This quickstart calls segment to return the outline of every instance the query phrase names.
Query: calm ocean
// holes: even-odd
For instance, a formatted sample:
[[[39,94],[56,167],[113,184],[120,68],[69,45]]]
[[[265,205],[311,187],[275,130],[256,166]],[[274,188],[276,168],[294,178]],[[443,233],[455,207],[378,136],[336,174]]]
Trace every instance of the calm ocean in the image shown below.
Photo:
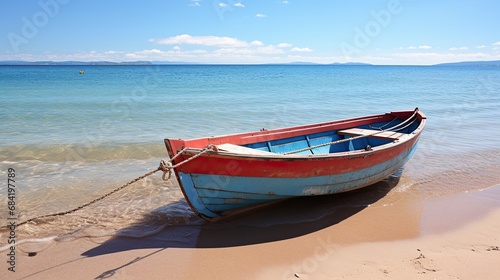
[[[16,171],[16,214],[20,222],[32,217],[71,209],[90,201],[155,168],[166,153],[163,144],[163,138],[193,138],[314,123],[418,107],[428,116],[428,122],[415,155],[405,167],[399,185],[392,191],[410,195],[429,197],[487,188],[500,183],[500,125],[500,67],[359,66],[293,65],[165,65],[161,66],[0,66],[0,177],[4,183],[0,187],[0,219],[4,222],[8,218],[7,181],[9,167]],[[199,222],[184,201],[175,182],[162,182],[159,173],[86,208],[66,216],[47,219],[41,224],[28,224],[18,228],[21,237],[44,237],[78,231],[81,236],[99,236],[117,232],[137,236],[154,231],[165,224],[189,221],[195,223]],[[7,239],[2,236],[0,246],[4,246]]]

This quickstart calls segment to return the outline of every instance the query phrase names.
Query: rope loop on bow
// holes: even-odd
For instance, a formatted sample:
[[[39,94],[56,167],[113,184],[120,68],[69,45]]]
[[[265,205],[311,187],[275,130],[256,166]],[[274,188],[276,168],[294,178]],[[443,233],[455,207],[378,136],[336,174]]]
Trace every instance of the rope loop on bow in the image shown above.
[[[185,148],[181,149],[178,153],[169,160],[168,161],[164,160],[161,160],[159,168],[159,170],[163,171],[162,179],[166,181],[170,179],[172,174],[172,170],[202,155],[211,151],[216,152],[218,152],[218,149],[216,145],[210,144],[201,150],[196,154],[174,165],[173,166],[173,162],[176,158],[187,150],[187,148]],[[168,173],[168,178],[167,176]]]

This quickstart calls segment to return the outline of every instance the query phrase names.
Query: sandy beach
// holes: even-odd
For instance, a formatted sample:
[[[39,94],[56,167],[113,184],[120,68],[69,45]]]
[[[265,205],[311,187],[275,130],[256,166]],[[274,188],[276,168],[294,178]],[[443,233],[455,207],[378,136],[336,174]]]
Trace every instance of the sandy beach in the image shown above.
[[[0,280],[160,279],[175,280],[342,280],[405,279],[500,280],[500,16],[500,1],[418,1],[414,0],[310,1],[226,1],[222,0],[134,1],[0,0],[0,35],[0,151]]]
[[[498,279],[500,275],[500,187],[427,199],[414,198],[392,189],[389,181],[374,185],[370,189],[341,195],[291,200],[232,220],[211,224],[205,223],[169,226],[159,233],[143,238],[108,237],[88,238],[83,234],[76,240],[45,243],[25,243],[17,247],[15,272],[7,271],[8,263],[3,262],[2,279],[263,279]]]

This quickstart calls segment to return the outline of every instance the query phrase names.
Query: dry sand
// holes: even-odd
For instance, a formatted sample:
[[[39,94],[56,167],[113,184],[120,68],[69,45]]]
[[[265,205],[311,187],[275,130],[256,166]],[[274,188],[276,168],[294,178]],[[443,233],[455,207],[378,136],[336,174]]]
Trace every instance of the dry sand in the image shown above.
[[[0,279],[500,279],[500,187],[450,196],[425,199],[408,198],[404,192],[391,191],[382,185],[370,191],[329,197],[293,200],[232,220],[215,224],[183,225],[172,226],[155,235],[142,239],[122,238],[81,238],[73,241],[22,245],[17,249],[16,272],[7,271],[7,263],[3,262]],[[36,256],[27,256],[30,251],[37,251]]]

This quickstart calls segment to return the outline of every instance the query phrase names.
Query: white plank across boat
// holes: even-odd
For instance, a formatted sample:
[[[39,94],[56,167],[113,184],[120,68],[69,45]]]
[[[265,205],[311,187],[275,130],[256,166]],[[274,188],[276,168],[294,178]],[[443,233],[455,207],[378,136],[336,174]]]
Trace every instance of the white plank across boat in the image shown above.
[[[342,135],[353,136],[368,136],[377,138],[382,139],[393,140],[397,140],[401,138],[403,136],[407,134],[403,133],[402,133],[390,131],[379,131],[370,129],[350,128],[351,129],[347,129],[338,131],[338,134]]]
[[[221,151],[233,153],[237,154],[256,155],[278,155],[275,153],[269,152],[247,147],[226,143],[228,144],[223,144],[217,145],[217,149]]]

